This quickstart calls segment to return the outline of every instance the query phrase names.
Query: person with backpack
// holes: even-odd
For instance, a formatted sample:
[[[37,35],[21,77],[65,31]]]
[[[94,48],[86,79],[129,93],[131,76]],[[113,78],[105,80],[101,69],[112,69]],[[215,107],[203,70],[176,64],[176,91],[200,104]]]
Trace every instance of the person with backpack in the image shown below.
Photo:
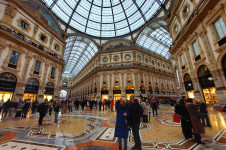
[[[48,99],[45,99],[43,103],[42,103],[37,107],[37,111],[38,111],[40,115],[39,116],[39,125],[42,125],[43,118],[44,118],[48,110]]]

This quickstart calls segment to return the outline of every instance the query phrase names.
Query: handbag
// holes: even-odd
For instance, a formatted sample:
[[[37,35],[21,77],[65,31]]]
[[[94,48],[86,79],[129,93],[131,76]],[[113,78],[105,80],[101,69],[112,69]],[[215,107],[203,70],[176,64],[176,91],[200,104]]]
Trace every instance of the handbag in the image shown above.
[[[173,121],[177,123],[180,123],[179,115],[174,114],[173,117]]]

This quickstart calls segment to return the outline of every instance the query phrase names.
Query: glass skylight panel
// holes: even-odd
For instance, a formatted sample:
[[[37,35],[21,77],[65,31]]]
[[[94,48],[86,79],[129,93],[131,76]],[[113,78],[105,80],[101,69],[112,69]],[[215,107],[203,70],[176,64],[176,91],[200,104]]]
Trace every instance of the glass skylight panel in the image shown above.
[[[115,31],[101,31],[101,36],[104,37],[114,37],[115,35]]]
[[[66,14],[71,15],[72,11],[72,10],[71,6],[70,8],[68,4],[63,1],[57,1],[56,5],[63,10]]]
[[[146,21],[149,21],[152,16],[161,9],[160,4],[157,3],[157,0],[97,0],[47,0],[42,0],[59,18],[63,20],[67,24],[68,22],[70,26],[69,29],[73,28],[85,33],[91,35],[98,37],[107,37],[108,34],[110,38],[120,35],[132,34],[132,32],[144,25]],[[128,30],[121,32],[121,29],[125,27],[132,30]],[[159,0],[159,2],[165,3],[165,0]],[[109,29],[111,33],[106,33]],[[110,30],[115,30],[116,34]],[[104,24],[112,24],[108,26]],[[71,18],[70,22],[67,21]],[[118,32],[119,28],[121,33]],[[66,28],[67,31],[67,25]]]
[[[65,58],[67,56],[65,55],[64,55],[64,59],[66,64],[64,70],[64,74],[63,72],[62,77],[66,77],[66,75],[70,74],[70,78],[72,78],[77,75],[77,74],[88,62],[95,54],[98,50],[97,46],[89,39],[85,37],[79,36],[72,36],[74,37],[69,37],[66,41],[70,43],[67,45],[65,52],[65,54],[70,55],[69,58]],[[67,74],[65,73],[68,72]],[[73,44],[73,48],[72,46]]]
[[[59,7],[55,5],[52,9],[53,12],[63,20],[63,21],[68,22],[69,18],[69,16],[64,13]]]
[[[65,0],[66,3],[72,8],[74,8],[76,6],[77,2],[78,1],[70,0]]]
[[[170,55],[169,51],[169,47],[172,42],[172,40],[170,37],[169,33],[163,26],[164,23],[160,22],[157,22],[153,23],[144,29],[139,36],[136,42],[136,44],[143,47],[144,48],[154,52],[155,53],[164,57],[168,59]]]
[[[44,1],[49,8],[50,6],[54,1],[55,0],[43,0],[43,3]]]

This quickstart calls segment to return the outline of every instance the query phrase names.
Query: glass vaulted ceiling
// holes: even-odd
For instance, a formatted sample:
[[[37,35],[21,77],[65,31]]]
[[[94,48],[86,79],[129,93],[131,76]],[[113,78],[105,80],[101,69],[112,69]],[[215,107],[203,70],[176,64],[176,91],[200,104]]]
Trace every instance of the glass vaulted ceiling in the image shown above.
[[[97,46],[94,43],[94,42],[89,39],[85,37],[79,36],[70,36],[66,41],[67,43],[64,55],[64,60],[66,65],[65,65],[62,77],[68,78],[72,78],[76,76],[89,61],[96,53],[98,50]]]
[[[143,30],[138,37],[138,38],[136,41],[136,45],[140,46],[154,53],[164,57],[167,59],[168,59],[172,56],[171,55],[169,52],[170,47],[172,43],[172,38],[171,40],[170,33],[166,30],[165,25],[166,27],[166,22],[164,21],[158,21],[152,23]]]
[[[153,17],[160,9],[165,0],[42,0],[50,10],[54,13],[69,26],[82,32],[96,37],[103,37],[107,38],[120,36],[130,34],[137,29],[143,25]]]

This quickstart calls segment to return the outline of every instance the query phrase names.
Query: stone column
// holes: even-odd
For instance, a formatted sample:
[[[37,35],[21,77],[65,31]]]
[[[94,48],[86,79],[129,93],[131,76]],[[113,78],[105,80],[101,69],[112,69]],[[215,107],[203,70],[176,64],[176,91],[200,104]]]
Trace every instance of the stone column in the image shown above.
[[[140,96],[139,93],[139,87],[138,74],[136,71],[134,74],[134,76],[135,82],[134,80],[135,84],[134,89],[134,93],[135,97],[139,97]]]
[[[191,74],[191,79],[193,84],[194,92],[194,94],[195,98],[200,100],[204,102],[205,101],[201,91],[202,90],[199,84],[199,82],[198,77],[192,77],[192,76]]]
[[[114,96],[113,98],[113,89],[112,85],[113,87],[112,82],[112,75],[109,71],[108,78],[109,84],[108,82],[109,88],[109,92],[108,90],[109,94],[108,93],[109,96],[109,100],[113,100]]]

